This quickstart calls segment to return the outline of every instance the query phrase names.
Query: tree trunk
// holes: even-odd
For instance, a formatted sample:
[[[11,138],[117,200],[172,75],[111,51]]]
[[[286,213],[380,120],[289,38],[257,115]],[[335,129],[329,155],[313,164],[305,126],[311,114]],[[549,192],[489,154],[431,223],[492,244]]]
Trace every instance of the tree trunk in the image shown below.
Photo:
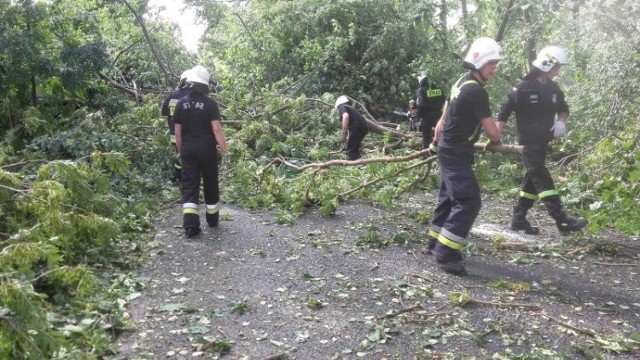
[[[527,51],[528,64],[531,64],[536,57],[536,42],[534,36],[530,35],[527,39],[527,47],[526,51]],[[525,26],[530,28],[531,26],[530,13],[528,8],[523,9],[523,21]],[[532,30],[534,29],[529,29],[529,34],[533,34],[536,32]]]
[[[501,22],[495,39],[497,42],[501,42],[504,37],[509,19],[509,15],[514,4],[515,0],[507,0],[507,4],[506,7],[503,12]]]
[[[448,43],[447,38],[448,40],[447,32],[448,34],[447,26],[448,8],[447,4],[447,0],[441,0],[440,11],[440,31],[442,42],[443,48],[447,53],[449,50]]]
[[[161,54],[157,50],[154,42],[151,38],[145,24],[144,20],[128,2],[127,0],[122,0],[123,2],[129,9],[133,14],[136,20],[140,26],[146,39],[150,49],[160,68],[163,73],[168,80],[173,81],[177,76],[173,74],[167,69],[166,64],[166,60],[162,58]]]

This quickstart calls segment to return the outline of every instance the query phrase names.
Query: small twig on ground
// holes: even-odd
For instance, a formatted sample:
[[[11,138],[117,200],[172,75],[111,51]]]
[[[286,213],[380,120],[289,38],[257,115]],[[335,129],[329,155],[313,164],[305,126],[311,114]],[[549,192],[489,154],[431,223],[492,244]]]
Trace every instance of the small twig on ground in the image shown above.
[[[526,243],[512,242],[501,242],[496,245],[496,247],[503,249],[517,249],[527,247],[531,245]]]
[[[435,312],[424,314],[420,314],[421,317],[432,317],[439,316],[448,315],[452,313],[452,311],[442,311],[443,309],[447,307],[447,305],[446,305],[439,307]],[[424,320],[410,319],[406,322],[421,323],[429,321],[430,320]]]
[[[601,241],[597,241],[593,244],[592,245],[594,249],[598,249],[609,245],[614,246],[621,247],[637,251],[640,251],[640,246],[637,245],[639,244],[634,244],[628,241],[622,240],[623,241],[609,240],[603,240]]]
[[[434,281],[430,278],[425,277],[419,274],[412,273],[408,275],[414,277],[430,282],[432,282]]]
[[[561,320],[546,314],[542,314],[542,316],[559,324],[565,327],[578,332],[584,334],[591,336],[595,336],[596,335],[595,331],[594,331],[590,329],[585,329],[577,327]]]
[[[225,339],[228,339],[228,337],[225,332],[220,328],[222,327],[217,327],[216,331],[217,330]]]
[[[386,314],[380,317],[378,317],[378,320],[392,318],[402,314],[405,313],[413,311],[423,309],[422,304],[418,303],[416,303],[416,304],[407,308],[404,308],[389,314]]]
[[[181,202],[181,198],[179,198],[169,201],[163,203],[163,207],[168,208],[166,207],[171,207],[171,206]]]
[[[536,304],[509,303],[495,302],[479,300],[478,299],[470,298],[467,303],[471,303],[481,305],[485,305],[499,307],[519,307],[540,310],[540,306]]]
[[[420,316],[425,317],[431,317],[442,316],[452,314],[452,312],[450,311],[445,311],[443,312],[436,312],[424,314],[420,314]],[[433,320],[419,319],[409,319],[405,322],[409,323],[413,323],[420,324],[432,321]]]
[[[269,356],[263,359],[266,360],[278,360],[285,359],[288,357],[288,353],[286,352],[282,352],[284,353],[281,353]]]
[[[567,252],[567,255],[572,255],[576,253],[586,251],[588,251],[593,247],[590,245],[588,246],[577,248]]]
[[[612,266],[631,267],[640,266],[640,264],[628,263],[613,263],[599,262],[595,261],[591,263],[604,266]]]

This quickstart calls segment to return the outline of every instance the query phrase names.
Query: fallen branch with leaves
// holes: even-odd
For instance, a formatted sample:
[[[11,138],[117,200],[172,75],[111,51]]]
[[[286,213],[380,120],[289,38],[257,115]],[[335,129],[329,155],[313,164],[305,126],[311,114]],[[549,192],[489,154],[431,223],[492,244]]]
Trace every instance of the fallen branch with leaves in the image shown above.
[[[332,160],[320,163],[312,163],[301,166],[296,165],[288,161],[283,157],[274,158],[273,162],[280,163],[299,171],[304,171],[308,169],[323,169],[335,166],[356,166],[374,163],[387,163],[404,162],[429,155],[430,155],[429,149],[424,149],[405,156],[390,156],[360,159],[356,160]],[[486,147],[487,151],[505,154],[520,154],[522,151],[522,146],[518,145],[500,144],[496,144]],[[485,144],[480,143],[476,143],[474,146],[476,150],[485,150]],[[435,156],[431,156],[423,162],[428,163],[435,161],[438,158]]]

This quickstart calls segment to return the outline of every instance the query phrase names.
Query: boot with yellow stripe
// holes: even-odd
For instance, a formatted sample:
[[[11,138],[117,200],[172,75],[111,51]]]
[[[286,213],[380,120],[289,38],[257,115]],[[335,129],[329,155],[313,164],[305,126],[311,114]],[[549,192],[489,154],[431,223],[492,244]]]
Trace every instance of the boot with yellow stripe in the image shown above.
[[[199,214],[198,205],[194,203],[183,203],[183,227],[187,238],[192,238],[200,234],[202,231],[200,227],[200,221]]]
[[[206,220],[207,224],[211,227],[215,227],[218,226],[219,222],[219,203],[217,203],[213,205],[206,204]]]
[[[559,199],[547,206],[547,210],[549,215],[556,221],[556,225],[559,231],[563,235],[567,235],[572,232],[577,232],[584,228],[589,222],[585,219],[579,218],[568,215],[562,208]]]
[[[461,252],[462,246],[445,238],[441,235],[438,239],[432,252],[436,260],[441,266],[444,271],[457,275],[462,275],[466,274],[466,270],[462,260],[462,254]],[[443,239],[447,244],[451,244],[449,246],[444,244]],[[450,247],[451,245],[455,246],[457,249]]]
[[[513,213],[510,226],[511,230],[518,231],[524,231],[525,234],[535,235],[539,234],[539,230],[537,227],[533,227],[530,223],[526,218],[526,215],[528,211],[528,208],[520,204],[513,205]]]
[[[427,237],[428,242],[427,247],[427,253],[430,254],[432,253],[436,245],[437,239],[439,235],[436,231],[432,230],[429,230]]]

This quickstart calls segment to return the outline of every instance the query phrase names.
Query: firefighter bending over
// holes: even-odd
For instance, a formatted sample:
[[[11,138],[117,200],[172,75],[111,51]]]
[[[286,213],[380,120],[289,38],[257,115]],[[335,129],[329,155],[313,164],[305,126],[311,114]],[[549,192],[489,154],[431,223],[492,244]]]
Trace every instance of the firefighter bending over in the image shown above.
[[[363,139],[368,132],[368,126],[366,121],[362,115],[351,104],[351,102],[347,96],[342,95],[337,98],[335,104],[335,108],[338,112],[341,120],[342,132],[341,141],[345,146],[346,157],[350,160],[356,160],[362,157],[361,156],[360,148]]]

